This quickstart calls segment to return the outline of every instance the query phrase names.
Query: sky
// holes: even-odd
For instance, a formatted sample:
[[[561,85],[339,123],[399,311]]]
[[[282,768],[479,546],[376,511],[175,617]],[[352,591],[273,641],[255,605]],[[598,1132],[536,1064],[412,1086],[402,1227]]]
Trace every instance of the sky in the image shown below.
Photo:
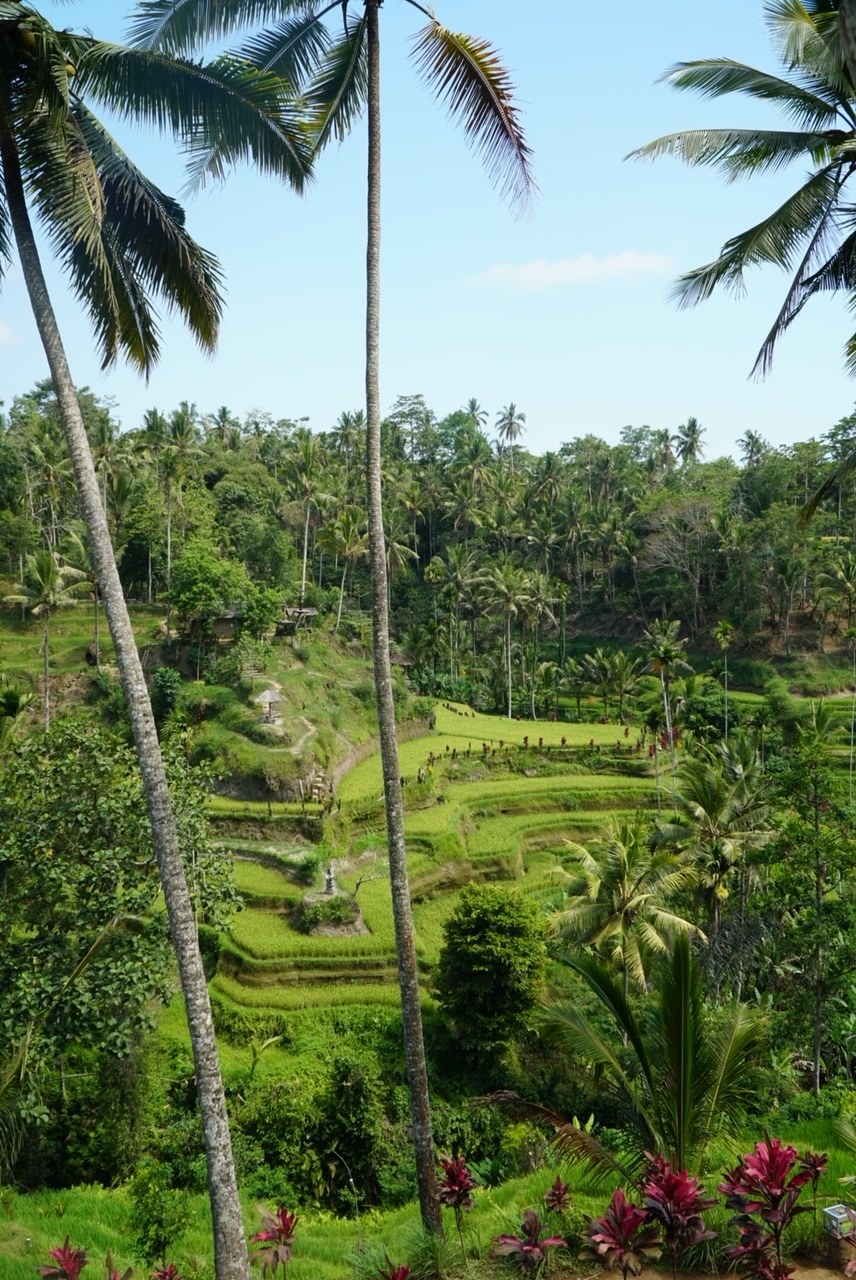
[[[676,61],[727,56],[770,70],[779,68],[763,22],[762,0],[721,0],[715,5],[646,6],[627,0],[594,7],[579,0],[436,0],[437,17],[452,28],[483,36],[500,48],[515,82],[539,192],[528,215],[517,219],[496,193],[458,128],[416,74],[408,52],[422,17],[406,0],[387,0],[382,10],[383,200],[381,394],[385,410],[401,395],[421,394],[439,418],[475,397],[488,413],[488,435],[502,408],[512,402],[527,416],[522,445],[539,454],[589,432],[616,444],[625,425],[675,429],[692,414],[705,430],[706,456],[739,455],[738,440],[749,429],[779,447],[821,435],[854,409],[856,385],[844,372],[842,348],[854,325],[843,298],[815,299],[780,343],[772,371],[762,383],[748,379],[754,359],[784,296],[787,278],[771,267],[751,274],[743,298],[722,295],[684,312],[669,297],[675,276],[714,258],[725,241],[771,211],[803,177],[803,166],[729,186],[712,171],[687,168],[673,160],[625,161],[628,152],[665,133],[708,125],[778,127],[772,108],[735,99],[706,100],[656,82]],[[241,418],[259,411],[329,431],[341,413],[363,405],[365,134],[362,127],[322,156],[310,191],[302,197],[245,167],[186,201],[189,230],[220,259],[226,277],[226,309],[216,356],[204,356],[176,319],[163,317],[163,355],[148,384],[127,366],[102,372],[85,319],[58,272],[48,278],[75,382],[110,400],[123,429],[138,427],[150,407],[168,412],[186,399],[208,414],[224,405]],[[13,263],[0,292],[0,402],[30,389],[48,373],[18,268]],[[36,4],[57,26],[91,30],[102,39],[123,40],[132,6],[120,0]],[[119,129],[122,143],[151,178],[174,195],[185,185],[183,162],[172,139]]]

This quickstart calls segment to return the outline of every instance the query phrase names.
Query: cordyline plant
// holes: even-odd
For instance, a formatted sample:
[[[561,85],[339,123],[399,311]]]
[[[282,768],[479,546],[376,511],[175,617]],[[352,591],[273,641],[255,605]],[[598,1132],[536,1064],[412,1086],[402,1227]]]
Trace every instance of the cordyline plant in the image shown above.
[[[491,1255],[495,1257],[508,1257],[514,1259],[522,1273],[539,1274],[547,1257],[547,1250],[558,1247],[566,1247],[567,1243],[562,1236],[543,1236],[545,1225],[535,1210],[525,1210],[523,1217],[520,1236],[502,1235],[497,1238]]]
[[[786,1280],[794,1269],[783,1262],[782,1247],[784,1233],[798,1214],[809,1211],[809,1206],[800,1206],[797,1202],[804,1188],[810,1184],[816,1184],[827,1163],[827,1156],[810,1153],[799,1156],[795,1148],[777,1139],[767,1139],[756,1144],[754,1153],[746,1155],[718,1189],[726,1198],[726,1206],[736,1212],[731,1222],[737,1226],[740,1242],[727,1255],[748,1275],[757,1280]]]
[[[254,1265],[261,1265],[263,1274],[269,1271],[275,1275],[281,1264],[284,1274],[292,1255],[294,1235],[298,1217],[281,1205],[274,1213],[258,1205],[262,1218],[262,1229],[251,1237],[251,1243],[262,1246],[253,1254],[252,1261]]]
[[[54,1260],[53,1264],[41,1266],[37,1269],[40,1275],[47,1280],[79,1280],[80,1275],[87,1262],[87,1255],[84,1249],[73,1249],[70,1245],[70,1238],[67,1236],[63,1245],[50,1250],[47,1255]]]
[[[159,1268],[152,1272],[151,1280],[183,1280],[176,1265],[174,1264],[168,1264],[163,1267]]]
[[[453,1209],[462,1252],[464,1253],[462,1226],[463,1213],[473,1207],[472,1192],[479,1184],[468,1167],[464,1158],[439,1157],[443,1176],[439,1179],[438,1198],[441,1204]]]
[[[673,1278],[676,1274],[679,1257],[691,1246],[715,1238],[718,1233],[707,1228],[701,1214],[716,1204],[715,1198],[704,1196],[704,1187],[684,1170],[676,1170],[660,1155],[646,1153],[649,1161],[648,1167],[640,1183],[648,1221],[657,1224],[664,1245],[670,1256]]]
[[[105,1262],[106,1274],[106,1280],[131,1280],[132,1274],[132,1268],[127,1268],[125,1272],[120,1275],[119,1269],[115,1266],[111,1251],[108,1251]]]
[[[544,1199],[547,1209],[555,1214],[564,1214],[570,1207],[571,1201],[570,1190],[568,1186],[558,1175],[554,1182],[545,1194]]]
[[[407,1280],[411,1273],[411,1269],[405,1265],[397,1265],[391,1262],[387,1254],[385,1257],[385,1264],[377,1270],[375,1274],[379,1280]]]
[[[580,1258],[597,1261],[610,1270],[621,1270],[624,1280],[631,1274],[635,1276],[640,1274],[646,1262],[656,1260],[661,1253],[658,1227],[649,1222],[647,1210],[628,1202],[620,1186],[614,1193],[606,1214],[603,1218],[591,1220],[583,1236],[590,1242],[580,1253]]]

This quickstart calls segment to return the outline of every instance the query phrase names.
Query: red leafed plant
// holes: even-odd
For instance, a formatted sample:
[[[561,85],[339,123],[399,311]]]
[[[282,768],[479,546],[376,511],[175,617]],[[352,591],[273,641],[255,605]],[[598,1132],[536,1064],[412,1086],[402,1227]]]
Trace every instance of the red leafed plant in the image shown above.
[[[262,1229],[251,1237],[251,1243],[262,1246],[253,1254],[252,1263],[261,1265],[263,1274],[270,1270],[274,1275],[281,1264],[285,1273],[292,1254],[293,1242],[298,1216],[281,1206],[273,1212],[258,1206],[262,1216]]]
[[[804,1188],[810,1184],[815,1185],[826,1166],[827,1156],[808,1153],[800,1157],[795,1148],[777,1139],[767,1139],[757,1144],[753,1153],[746,1155],[718,1189],[726,1196],[726,1205],[736,1212],[731,1222],[737,1226],[740,1242],[727,1255],[748,1275],[758,1280],[787,1280],[793,1269],[784,1263],[782,1255],[783,1235],[797,1214],[809,1211],[808,1206],[800,1206],[797,1202]]]
[[[559,1214],[565,1213],[570,1208],[571,1200],[570,1191],[568,1185],[564,1183],[560,1176],[557,1176],[554,1182],[544,1196],[546,1207],[552,1212]]]
[[[385,1258],[385,1265],[379,1268],[375,1274],[379,1280],[407,1280],[411,1273],[410,1267],[403,1265],[397,1266],[391,1262],[387,1255]]]
[[[566,1245],[566,1241],[560,1236],[543,1236],[544,1224],[535,1210],[526,1210],[523,1217],[520,1236],[502,1235],[496,1239],[492,1256],[513,1258],[517,1262],[521,1272],[538,1273],[544,1263],[548,1249]]]
[[[163,1267],[159,1268],[152,1272],[151,1280],[183,1280],[175,1264],[168,1264]]]
[[[55,1265],[51,1264],[38,1267],[39,1274],[47,1280],[79,1280],[80,1275],[87,1262],[87,1255],[84,1249],[73,1249],[70,1245],[70,1240],[67,1236],[63,1245],[50,1250],[47,1255],[54,1260]]]
[[[715,1198],[705,1196],[703,1186],[685,1170],[674,1170],[662,1156],[646,1153],[649,1163],[640,1185],[649,1222],[658,1223],[664,1245],[670,1255],[673,1277],[676,1273],[678,1261],[683,1252],[691,1246],[716,1237],[717,1232],[707,1229],[701,1214],[716,1204]]]
[[[605,1217],[591,1220],[583,1236],[590,1242],[580,1253],[580,1258],[599,1260],[608,1270],[621,1270],[624,1280],[630,1274],[639,1276],[647,1260],[655,1260],[661,1254],[658,1227],[649,1223],[647,1210],[628,1202],[620,1186],[615,1191]]]
[[[443,1175],[439,1182],[438,1197],[441,1204],[453,1209],[462,1253],[464,1252],[462,1224],[463,1212],[473,1208],[472,1192],[479,1184],[469,1169],[464,1158],[439,1157]]]
[[[112,1252],[108,1252],[105,1262],[106,1272],[106,1280],[131,1280],[132,1274],[132,1269],[128,1268],[121,1276],[117,1267],[115,1267],[112,1256]]]

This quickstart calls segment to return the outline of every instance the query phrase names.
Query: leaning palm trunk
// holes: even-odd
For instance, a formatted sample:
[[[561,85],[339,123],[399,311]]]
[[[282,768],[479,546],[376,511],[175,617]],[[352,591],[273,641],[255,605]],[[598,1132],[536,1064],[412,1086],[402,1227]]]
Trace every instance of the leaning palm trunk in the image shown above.
[[[119,577],[85,428],[52,305],[48,294],[26,206],[18,153],[11,131],[6,128],[7,112],[0,111],[0,160],[11,221],[27,289],[52,378],[105,609],[132,724],[172,937],[177,955],[194,1056],[198,1094],[208,1165],[209,1188],[214,1224],[216,1280],[249,1280],[249,1267],[211,1011],[190,898],[179,851],[176,826],[149,698]]]
[[[406,1056],[421,1215],[426,1228],[440,1234],[442,1226],[436,1179],[432,1126],[423,1036],[413,920],[409,889],[389,645],[389,619],[381,476],[381,419],[379,385],[380,211],[380,68],[378,0],[366,0],[368,60],[368,148],[366,362],[368,534],[371,569],[373,624],[373,657],[389,851],[390,876]]]
[[[846,63],[851,77],[856,83],[856,0],[840,0],[839,7],[839,30]]]

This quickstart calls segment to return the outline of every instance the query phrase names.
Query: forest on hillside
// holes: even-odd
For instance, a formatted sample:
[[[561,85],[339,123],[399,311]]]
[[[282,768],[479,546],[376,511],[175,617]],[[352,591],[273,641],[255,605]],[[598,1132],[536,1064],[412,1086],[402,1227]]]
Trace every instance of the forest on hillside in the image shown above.
[[[400,397],[383,422],[383,454],[387,561],[395,643],[424,692],[464,698],[483,709],[544,706],[576,634],[634,641],[657,618],[679,620],[694,647],[715,649],[712,632],[722,619],[731,625],[734,654],[811,652],[846,647],[856,601],[856,489],[847,482],[833,486],[811,522],[802,520],[803,507],[822,482],[856,447],[856,416],[844,418],[814,440],[776,449],[748,429],[737,443],[741,458],[706,459],[703,426],[692,416],[676,429],[625,426],[616,446],[586,434],[542,455],[527,447],[525,413],[507,404],[492,422],[476,401],[440,419],[419,396]],[[337,631],[366,607],[369,598],[362,414],[345,412],[327,432],[260,413],[241,423],[225,407],[206,415],[187,401],[169,413],[151,409],[139,429],[121,431],[108,406],[86,391],[81,399],[124,588],[129,599],[169,603],[171,625],[203,646],[217,618],[238,607],[247,632],[261,636],[281,617],[283,603],[334,613]],[[43,549],[82,572],[90,572],[66,447],[49,383],[14,399],[0,426],[0,561],[11,586],[26,577],[27,557]]]

